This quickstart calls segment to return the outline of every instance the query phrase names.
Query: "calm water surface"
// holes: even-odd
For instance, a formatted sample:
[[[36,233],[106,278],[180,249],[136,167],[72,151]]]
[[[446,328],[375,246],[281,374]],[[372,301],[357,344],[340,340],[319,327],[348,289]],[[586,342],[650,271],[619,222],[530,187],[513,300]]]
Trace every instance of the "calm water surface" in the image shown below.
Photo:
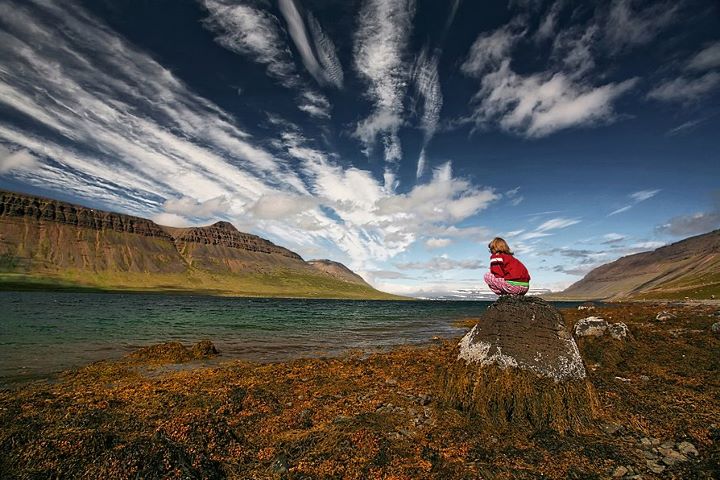
[[[258,361],[279,361],[309,356],[334,355],[353,349],[374,350],[405,344],[425,343],[436,336],[445,337],[460,335],[463,330],[451,325],[456,320],[479,316],[491,302],[437,302],[427,301],[405,302],[226,298],[202,296],[36,292],[0,292],[0,384],[35,378],[102,359],[117,358],[139,347],[166,341],[178,341],[188,344],[207,339],[213,341],[225,358],[240,358]]]

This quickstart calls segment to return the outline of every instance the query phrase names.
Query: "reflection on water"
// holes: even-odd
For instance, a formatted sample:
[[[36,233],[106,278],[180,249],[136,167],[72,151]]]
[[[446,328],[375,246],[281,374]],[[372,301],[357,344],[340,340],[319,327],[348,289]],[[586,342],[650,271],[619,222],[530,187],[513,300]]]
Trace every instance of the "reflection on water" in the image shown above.
[[[141,346],[168,341],[178,341],[188,344],[204,339],[211,339],[226,358],[240,358],[258,361],[280,361],[308,356],[333,355],[354,349],[366,350],[426,342],[435,336],[446,337],[460,334],[462,330],[450,325],[453,320],[479,316],[490,302],[407,302],[228,298],[200,296],[34,292],[0,292],[0,383],[45,375],[101,359],[116,358]]]

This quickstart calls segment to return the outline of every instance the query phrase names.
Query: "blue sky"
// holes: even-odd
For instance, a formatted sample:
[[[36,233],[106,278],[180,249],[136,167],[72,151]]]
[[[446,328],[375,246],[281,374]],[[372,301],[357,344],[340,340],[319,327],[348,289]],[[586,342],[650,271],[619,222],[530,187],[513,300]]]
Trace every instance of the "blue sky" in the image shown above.
[[[496,235],[505,237],[531,272],[533,287],[560,289],[576,281],[596,265],[720,227],[720,6],[713,0],[656,1],[622,0],[588,2],[517,0],[507,2],[375,0],[341,1],[302,0],[0,1],[0,187],[148,217],[164,225],[207,224],[222,219],[298,252],[305,258],[329,258],[343,262],[385,291],[419,295],[486,289],[481,280],[488,263],[487,242]]]

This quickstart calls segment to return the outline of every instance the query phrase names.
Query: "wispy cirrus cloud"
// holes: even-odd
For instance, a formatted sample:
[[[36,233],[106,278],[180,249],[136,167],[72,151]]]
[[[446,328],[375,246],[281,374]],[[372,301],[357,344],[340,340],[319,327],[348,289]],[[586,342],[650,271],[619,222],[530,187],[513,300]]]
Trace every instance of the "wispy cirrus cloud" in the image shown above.
[[[323,32],[319,23],[313,16],[309,17],[314,43],[311,47],[305,23],[294,0],[279,0],[279,8],[288,25],[289,33],[301,57],[304,66],[317,82],[322,85],[326,84],[341,88],[343,81],[343,73],[332,41]]]
[[[582,221],[577,218],[556,217],[548,220],[541,224],[532,231],[523,233],[518,235],[519,240],[530,240],[544,237],[552,235],[554,230],[563,229],[579,223]]]
[[[595,65],[589,50],[597,26],[587,30],[576,28],[557,36],[555,49],[568,50],[561,55],[555,55],[563,60],[557,65],[551,65],[543,72],[518,74],[511,67],[512,54],[520,43],[527,40],[528,31],[520,16],[509,24],[493,31],[480,34],[474,43],[461,69],[466,75],[480,80],[480,88],[474,98],[474,110],[468,120],[475,124],[475,129],[485,129],[496,125],[504,130],[532,138],[542,137],[570,127],[589,126],[611,122],[616,117],[612,105],[615,100],[635,86],[637,79],[633,78],[597,86],[590,73]]]
[[[209,14],[204,25],[216,34],[216,41],[227,49],[249,57],[256,62],[265,65],[269,75],[277,80],[283,85],[289,87],[297,87],[301,81],[296,69],[291,52],[281,35],[281,26],[279,20],[273,14],[262,8],[236,2],[232,0],[203,0],[203,4]]]
[[[683,2],[657,2],[642,6],[640,2],[633,0],[613,0],[606,18],[605,33],[607,43],[616,51],[647,44],[667,27],[676,21]]]
[[[203,25],[216,34],[216,42],[231,51],[247,57],[260,64],[265,65],[267,74],[285,87],[300,91],[298,108],[316,118],[326,119],[330,117],[330,106],[326,98],[309,87],[297,70],[292,52],[284,39],[282,26],[279,19],[265,8],[248,4],[242,4],[229,0],[203,0],[203,4],[208,13]],[[342,87],[342,70],[339,66],[332,42],[323,34],[317,21],[318,51],[322,51],[322,59],[331,66],[331,70],[327,70],[318,61],[308,39],[307,32],[299,12],[293,0],[281,0],[279,7],[288,25],[290,36],[294,42],[305,67],[318,83]]]
[[[720,41],[715,42],[710,44],[697,53],[689,60],[686,68],[692,70],[702,71],[720,67]]]
[[[623,206],[614,210],[607,215],[608,217],[616,215],[625,212],[629,210],[639,203],[647,200],[653,197],[658,194],[662,190],[658,189],[651,190],[643,190],[632,193],[628,195],[632,203]]]
[[[416,171],[416,178],[420,178],[424,174],[426,163],[426,147],[436,132],[440,116],[443,100],[438,73],[439,51],[431,54],[424,48],[416,60],[412,75],[416,91],[423,101],[423,112],[421,118],[420,126],[423,133],[423,141]]]
[[[720,85],[720,73],[716,72],[708,72],[701,76],[696,78],[681,77],[666,81],[655,87],[647,94],[647,97],[654,100],[683,103],[696,101],[716,91]]]
[[[402,151],[398,132],[403,122],[403,99],[406,93],[409,68],[406,49],[412,30],[412,21],[415,11],[415,0],[364,0],[359,16],[359,27],[355,34],[354,57],[355,68],[368,85],[366,95],[372,103],[374,112],[356,125],[355,134],[363,144],[366,154],[370,154],[379,135],[384,146],[384,157],[387,162],[394,163],[401,159]]]

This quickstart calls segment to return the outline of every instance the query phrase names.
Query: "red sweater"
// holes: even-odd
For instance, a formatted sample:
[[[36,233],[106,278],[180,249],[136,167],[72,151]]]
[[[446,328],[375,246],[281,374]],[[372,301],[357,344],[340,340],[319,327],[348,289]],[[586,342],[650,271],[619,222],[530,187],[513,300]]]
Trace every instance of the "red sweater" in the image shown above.
[[[500,253],[491,254],[490,265],[490,271],[497,277],[504,278],[505,280],[523,282],[529,282],[530,278],[529,274],[525,266],[512,255]]]

